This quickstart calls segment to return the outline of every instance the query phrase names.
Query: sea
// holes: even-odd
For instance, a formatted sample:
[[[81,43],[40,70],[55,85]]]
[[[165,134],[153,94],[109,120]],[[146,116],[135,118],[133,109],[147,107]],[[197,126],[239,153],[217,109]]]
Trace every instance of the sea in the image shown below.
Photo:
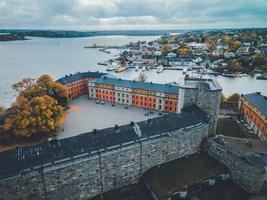
[[[129,36],[117,35],[115,36],[102,36],[79,38],[46,38],[30,37],[29,40],[1,42],[0,45],[0,105],[7,107],[15,100],[16,95],[11,86],[15,83],[26,77],[35,78],[43,74],[50,74],[56,79],[57,79],[71,73],[87,71],[98,71],[105,72],[106,68],[105,66],[99,65],[96,63],[106,61],[113,58],[119,54],[121,50],[110,50],[111,54],[103,53],[96,49],[92,49],[84,48],[84,46],[96,44],[105,45],[114,45],[121,46],[130,42],[145,41],[151,41],[160,37],[158,36]],[[223,93],[227,96],[236,92],[242,94],[254,92],[260,92],[265,95],[267,95],[267,80],[256,80],[256,76],[251,76],[239,78],[230,78],[219,76],[205,76],[208,78],[213,78],[217,79],[223,89]],[[155,69],[145,72],[148,81],[160,83],[181,82],[184,76],[181,71],[170,71],[166,70],[161,73],[157,74]],[[131,69],[119,74],[111,73],[114,77],[115,76],[131,80],[136,79],[140,72],[135,72],[135,69]]]

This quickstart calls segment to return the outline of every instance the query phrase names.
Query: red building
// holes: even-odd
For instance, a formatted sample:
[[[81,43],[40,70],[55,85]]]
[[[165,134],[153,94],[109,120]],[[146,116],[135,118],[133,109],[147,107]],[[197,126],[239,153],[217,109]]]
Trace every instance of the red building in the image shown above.
[[[246,121],[249,125],[262,140],[267,140],[267,97],[262,95],[260,94],[262,93],[256,92],[258,93],[254,93],[243,95],[241,95],[241,97],[239,101],[239,109],[242,114],[243,114]]]
[[[93,80],[100,77],[104,75],[104,73],[94,72],[78,72],[78,73],[67,75],[64,77],[56,81],[66,86],[68,90],[69,99],[71,99],[84,95],[88,93],[88,87],[87,85],[89,80]]]

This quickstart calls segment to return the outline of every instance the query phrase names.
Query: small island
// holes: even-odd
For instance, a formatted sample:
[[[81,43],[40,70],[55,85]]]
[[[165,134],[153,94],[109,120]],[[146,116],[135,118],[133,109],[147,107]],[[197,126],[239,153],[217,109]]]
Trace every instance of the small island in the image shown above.
[[[1,34],[0,32],[0,42],[3,41],[11,41],[24,40],[28,40],[24,37],[26,36],[14,34]]]

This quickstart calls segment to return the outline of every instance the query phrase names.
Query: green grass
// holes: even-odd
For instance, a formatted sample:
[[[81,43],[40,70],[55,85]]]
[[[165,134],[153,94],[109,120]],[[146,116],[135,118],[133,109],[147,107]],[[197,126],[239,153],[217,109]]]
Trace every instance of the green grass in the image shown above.
[[[246,136],[245,132],[243,131],[239,125],[234,119],[230,117],[231,118],[222,118],[218,120],[217,129],[217,135],[223,135],[228,136],[241,138],[245,138]]]
[[[144,179],[157,194],[163,198],[167,197],[177,190],[186,190],[189,186],[200,183],[202,179],[215,176],[219,174],[225,173],[229,172],[228,169],[213,158],[209,156],[205,153],[201,152],[200,154],[196,154],[192,155],[187,158],[184,158],[172,161],[162,165],[159,167],[155,167],[144,174]]]

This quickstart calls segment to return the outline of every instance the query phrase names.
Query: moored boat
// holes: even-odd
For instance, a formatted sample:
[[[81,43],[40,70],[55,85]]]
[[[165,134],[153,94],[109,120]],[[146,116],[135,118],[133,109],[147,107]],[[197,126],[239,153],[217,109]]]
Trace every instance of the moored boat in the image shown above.
[[[235,78],[235,75],[230,73],[223,73],[222,76],[231,78]]]
[[[146,67],[144,66],[142,69],[143,72],[146,71]]]
[[[162,65],[159,65],[157,68],[157,73],[161,73],[164,69]]]
[[[126,70],[126,67],[121,67],[123,66],[116,68],[115,71],[116,73],[120,73]]]

